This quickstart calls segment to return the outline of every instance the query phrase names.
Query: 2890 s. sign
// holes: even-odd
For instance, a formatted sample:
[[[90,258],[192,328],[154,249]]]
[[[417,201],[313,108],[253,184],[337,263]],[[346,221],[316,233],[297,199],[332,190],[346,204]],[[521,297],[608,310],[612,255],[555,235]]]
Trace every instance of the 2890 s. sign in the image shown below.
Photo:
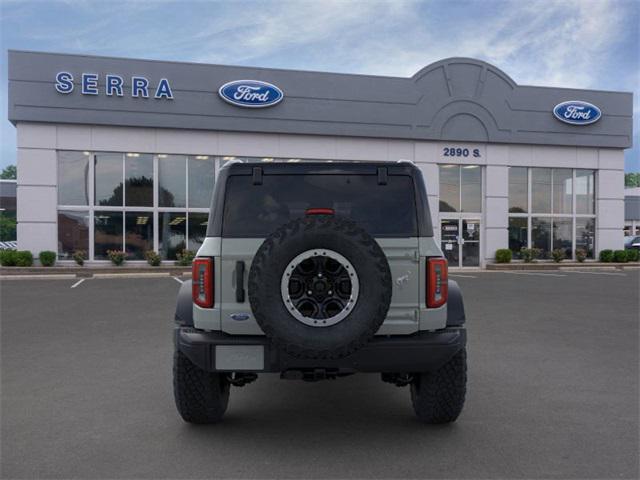
[[[220,87],[218,92],[221,98],[225,101],[236,106],[250,108],[261,108],[273,106],[280,102],[284,97],[282,90],[276,86],[266,82],[255,80],[237,80],[226,83]]]
[[[586,125],[594,123],[600,119],[601,115],[601,110],[596,106],[590,103],[582,101],[573,100],[563,102],[555,106],[553,110],[553,113],[557,119],[565,123],[576,125]]]

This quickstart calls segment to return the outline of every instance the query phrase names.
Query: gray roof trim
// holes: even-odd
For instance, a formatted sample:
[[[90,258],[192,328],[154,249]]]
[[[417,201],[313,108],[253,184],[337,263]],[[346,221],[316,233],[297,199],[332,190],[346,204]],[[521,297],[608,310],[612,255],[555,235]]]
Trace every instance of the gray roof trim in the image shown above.
[[[306,134],[425,140],[465,141],[629,148],[632,142],[633,93],[529,86],[520,86],[499,68],[480,60],[468,58],[449,58],[428,65],[409,78],[216,65],[9,50],[9,119],[13,122],[40,122],[274,133]],[[243,78],[251,78],[272,83],[284,91],[285,99],[274,107],[261,109],[242,109],[224,102],[217,94],[217,89],[226,82]],[[54,89],[55,74],[63,70],[72,72],[76,81],[83,72],[99,73],[99,88],[104,89],[104,75],[111,72],[125,79],[125,97],[84,96],[77,90],[65,96]],[[602,119],[592,125],[578,126],[561,123],[551,113],[555,105],[566,100],[583,100],[597,105],[603,112]],[[162,100],[133,98],[129,95],[131,75],[145,75],[153,86],[162,77],[170,80],[175,100]]]

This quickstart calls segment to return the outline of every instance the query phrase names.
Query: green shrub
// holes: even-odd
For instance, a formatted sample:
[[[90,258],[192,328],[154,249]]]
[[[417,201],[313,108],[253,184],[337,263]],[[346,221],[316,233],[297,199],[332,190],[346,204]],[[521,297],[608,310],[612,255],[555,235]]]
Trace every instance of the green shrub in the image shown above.
[[[0,265],[5,266],[15,266],[16,264],[17,254],[16,250],[10,249],[0,250]]]
[[[521,257],[525,263],[529,263],[534,262],[542,256],[542,250],[538,248],[527,248],[523,247],[520,252]]]
[[[534,260],[533,253],[533,249],[528,249],[530,248],[523,247],[520,251],[520,255],[524,262],[526,263],[530,263]]]
[[[587,257],[587,251],[584,249],[583,249],[580,248],[575,250],[575,256],[577,261],[581,263],[584,262]]]
[[[52,266],[56,263],[57,255],[55,252],[51,251],[43,251],[39,253],[39,259],[42,266],[48,267]]]
[[[33,265],[33,256],[31,252],[27,250],[18,251],[14,250],[2,250],[0,253],[0,264],[3,266],[11,266],[28,267]]]
[[[16,251],[16,258],[15,265],[21,267],[29,267],[33,265],[33,259],[34,261],[33,255],[30,251],[26,250]]]
[[[512,254],[511,250],[507,249],[498,249],[496,252],[495,257],[496,263],[510,263],[512,259]]]
[[[639,261],[640,257],[640,250],[633,248],[635,249],[630,249],[626,251],[627,253],[627,260],[632,262],[636,262]]]
[[[195,252],[187,249],[183,249],[182,251],[176,254],[177,260],[175,265],[184,266],[191,266],[192,262],[195,257]]]
[[[608,249],[605,249],[600,252],[599,256],[599,260],[602,262],[612,262],[614,258],[614,254],[612,250]]]
[[[615,250],[613,254],[614,254],[614,260],[615,262],[626,263],[628,260],[627,255],[627,251],[625,250]]]
[[[114,265],[119,266],[123,264],[124,263],[127,256],[127,253],[123,251],[117,250],[109,250],[108,249],[107,254],[109,258]]]
[[[145,258],[150,266],[159,266],[161,263],[161,259],[160,255],[156,252],[152,250],[145,252]]]
[[[72,257],[77,264],[81,266],[85,264],[84,263],[87,258],[87,252],[83,250],[76,250],[75,252],[74,250]]]
[[[565,251],[562,249],[554,249],[551,254],[552,258],[555,263],[559,263],[566,258]]]

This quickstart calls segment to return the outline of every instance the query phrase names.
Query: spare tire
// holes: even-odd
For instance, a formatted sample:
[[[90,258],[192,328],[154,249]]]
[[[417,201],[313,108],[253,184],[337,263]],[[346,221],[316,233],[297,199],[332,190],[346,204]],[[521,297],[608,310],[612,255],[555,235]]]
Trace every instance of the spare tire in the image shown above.
[[[389,309],[392,291],[391,275],[386,257],[374,238],[350,219],[326,215],[313,215],[294,220],[280,227],[265,240],[254,257],[249,274],[249,300],[255,318],[262,329],[275,345],[293,356],[307,358],[339,358],[349,355],[370,340],[383,322]]]

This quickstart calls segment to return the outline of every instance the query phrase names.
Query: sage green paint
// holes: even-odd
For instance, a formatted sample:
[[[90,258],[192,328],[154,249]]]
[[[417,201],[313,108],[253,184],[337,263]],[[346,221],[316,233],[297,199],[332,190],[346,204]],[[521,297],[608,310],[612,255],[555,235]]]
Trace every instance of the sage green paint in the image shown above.
[[[446,327],[446,305],[438,309],[426,309],[426,256],[441,256],[441,251],[433,238],[409,238],[380,238],[376,239],[386,256],[391,270],[392,286],[392,301],[386,318],[376,335],[398,335],[411,334],[421,330],[433,330]],[[214,258],[215,296],[215,307],[211,309],[202,309],[194,305],[194,327],[212,330],[220,330],[226,333],[236,335],[264,335],[256,321],[248,301],[248,275],[254,256],[265,239],[238,239],[211,237],[206,239],[198,252],[198,256],[210,256]],[[236,265],[238,261],[245,261],[245,272],[243,283],[246,295],[244,303],[236,302]],[[244,314],[247,320],[234,320],[231,315]]]

